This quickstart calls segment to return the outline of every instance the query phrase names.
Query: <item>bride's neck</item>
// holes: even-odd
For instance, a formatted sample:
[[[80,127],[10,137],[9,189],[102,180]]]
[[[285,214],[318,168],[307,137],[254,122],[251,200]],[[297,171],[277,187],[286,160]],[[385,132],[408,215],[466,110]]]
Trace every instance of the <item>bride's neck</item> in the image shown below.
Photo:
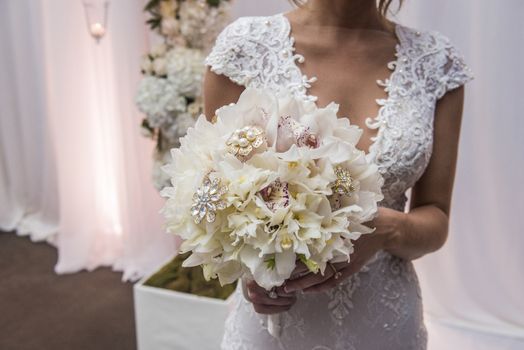
[[[379,29],[384,28],[384,19],[378,11],[375,0],[309,0],[299,11],[301,12],[302,24],[331,27],[359,28],[372,29]]]

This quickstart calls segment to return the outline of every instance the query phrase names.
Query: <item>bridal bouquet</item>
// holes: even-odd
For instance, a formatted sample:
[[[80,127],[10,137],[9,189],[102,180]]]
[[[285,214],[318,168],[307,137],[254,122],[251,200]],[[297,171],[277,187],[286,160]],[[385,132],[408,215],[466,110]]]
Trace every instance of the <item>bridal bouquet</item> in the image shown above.
[[[254,279],[257,284],[268,290],[281,285],[290,277],[298,262],[302,262],[314,273],[323,273],[328,262],[349,261],[353,248],[353,241],[373,230],[362,224],[372,219],[377,211],[377,202],[382,199],[381,188],[383,181],[376,166],[367,162],[364,152],[355,147],[363,131],[350,123],[347,118],[337,118],[338,105],[333,103],[324,108],[317,108],[315,104],[286,94],[277,96],[267,91],[247,88],[242,94],[238,102],[218,109],[213,124],[202,115],[181,141],[181,147],[172,150],[172,162],[164,168],[170,177],[172,186],[161,191],[167,199],[163,212],[167,222],[167,230],[183,238],[180,250],[192,253],[184,262],[185,266],[202,266],[206,278],[218,278],[222,284],[228,284],[242,277]]]

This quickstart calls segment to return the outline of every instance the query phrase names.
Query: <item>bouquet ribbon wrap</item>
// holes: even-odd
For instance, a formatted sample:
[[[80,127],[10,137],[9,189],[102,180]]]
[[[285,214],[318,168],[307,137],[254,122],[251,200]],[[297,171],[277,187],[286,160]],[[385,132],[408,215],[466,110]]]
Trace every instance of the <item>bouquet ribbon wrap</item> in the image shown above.
[[[281,322],[281,318],[280,314],[270,314],[269,316],[268,314],[267,325],[267,329],[269,334],[276,338],[279,338],[282,332]],[[243,293],[244,298],[248,301],[250,300],[247,289],[247,282],[246,278],[241,278],[242,293]]]

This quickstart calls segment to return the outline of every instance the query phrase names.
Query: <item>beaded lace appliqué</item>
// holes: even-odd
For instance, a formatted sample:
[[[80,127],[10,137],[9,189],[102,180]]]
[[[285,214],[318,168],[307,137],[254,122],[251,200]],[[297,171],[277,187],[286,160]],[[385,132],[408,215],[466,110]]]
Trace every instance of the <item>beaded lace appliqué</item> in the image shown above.
[[[381,252],[362,271],[330,291],[317,296],[302,295],[296,304],[283,318],[284,334],[277,344],[270,337],[249,302],[243,300],[238,302],[228,320],[222,349],[233,350],[275,348],[284,349],[313,349],[317,350],[386,348],[390,349],[417,350],[425,349],[426,339],[418,281],[411,263]],[[449,90],[457,88],[471,79],[471,72],[447,38],[436,32],[419,32],[397,24],[396,32],[399,43],[396,48],[396,60],[387,66],[392,72],[389,78],[377,82],[387,92],[387,98],[376,100],[380,106],[378,115],[365,121],[367,126],[378,130],[367,157],[377,165],[384,178],[382,206],[403,211],[406,201],[405,192],[415,184],[425,171],[431,157],[433,144],[433,125],[436,102]],[[215,73],[227,76],[234,82],[243,86],[270,88],[277,92],[283,89],[290,89],[295,95],[314,102],[317,98],[308,94],[308,90],[316,78],[304,76],[299,67],[305,58],[295,53],[294,43],[289,22],[283,14],[267,17],[243,17],[229,25],[219,36],[213,49],[206,62]],[[314,344],[306,339],[313,339],[323,343]],[[326,333],[318,333],[319,327]]]

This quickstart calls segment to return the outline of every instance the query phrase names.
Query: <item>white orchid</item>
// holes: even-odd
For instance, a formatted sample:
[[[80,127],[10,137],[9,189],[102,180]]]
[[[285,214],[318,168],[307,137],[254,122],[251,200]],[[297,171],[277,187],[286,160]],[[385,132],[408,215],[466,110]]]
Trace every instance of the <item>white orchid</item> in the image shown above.
[[[201,93],[202,78],[205,70],[203,53],[200,50],[182,47],[175,47],[166,54],[166,66],[168,79],[176,88],[179,93],[186,96],[198,97]]]

